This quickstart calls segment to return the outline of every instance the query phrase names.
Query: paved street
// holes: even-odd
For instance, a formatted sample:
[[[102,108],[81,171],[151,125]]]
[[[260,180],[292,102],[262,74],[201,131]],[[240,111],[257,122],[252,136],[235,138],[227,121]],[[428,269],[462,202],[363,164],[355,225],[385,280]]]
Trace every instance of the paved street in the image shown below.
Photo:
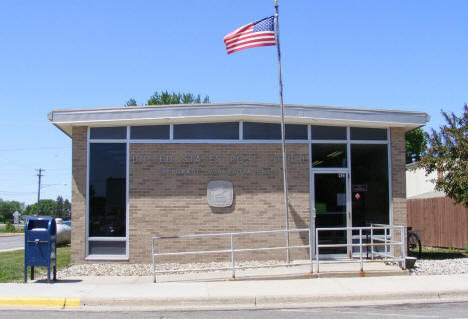
[[[317,308],[286,309],[272,310],[243,310],[221,311],[186,311],[164,312],[155,311],[133,312],[111,312],[103,311],[97,312],[93,311],[89,312],[85,310],[75,311],[62,311],[56,310],[52,311],[44,310],[40,311],[34,310],[14,311],[4,310],[0,312],[0,318],[10,319],[33,317],[36,319],[62,319],[63,317],[72,318],[102,319],[111,317],[114,319],[154,318],[169,319],[187,319],[192,318],[215,319],[221,318],[226,319],[236,318],[257,319],[281,319],[285,318],[289,319],[310,318],[334,318],[338,319],[345,318],[357,319],[374,318],[384,319],[389,318],[451,318],[455,319],[468,318],[468,302],[450,303],[413,304],[395,305],[349,307]]]
[[[6,250],[17,249],[23,249],[24,247],[24,236],[5,236],[7,237],[0,236],[0,251]]]

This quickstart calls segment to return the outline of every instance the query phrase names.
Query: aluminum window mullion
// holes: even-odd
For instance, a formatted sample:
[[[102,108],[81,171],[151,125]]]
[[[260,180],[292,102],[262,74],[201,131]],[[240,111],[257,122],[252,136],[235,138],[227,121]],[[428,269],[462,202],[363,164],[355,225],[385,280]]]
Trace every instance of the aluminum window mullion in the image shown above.
[[[127,139],[93,139],[88,141],[90,142],[88,143],[126,143],[127,141]]]
[[[127,237],[98,237],[94,236],[92,237],[88,237],[88,241],[93,241],[118,242],[122,242],[127,240]]]
[[[90,127],[88,127],[87,130],[87,152],[86,179],[86,186],[85,211],[85,256],[89,256],[89,185],[90,163]]]
[[[239,141],[243,141],[244,140],[243,135],[243,123],[245,122],[241,121],[239,123]]]

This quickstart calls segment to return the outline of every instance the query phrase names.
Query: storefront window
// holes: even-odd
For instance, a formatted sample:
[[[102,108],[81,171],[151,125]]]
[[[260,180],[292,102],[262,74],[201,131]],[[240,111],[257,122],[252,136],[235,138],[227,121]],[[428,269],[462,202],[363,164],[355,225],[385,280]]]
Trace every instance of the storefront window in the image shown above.
[[[98,128],[90,128],[90,138],[93,139],[126,139],[126,131],[127,131],[126,127],[102,127]]]
[[[272,123],[243,122],[243,138],[246,140],[281,140],[281,124]],[[285,139],[292,140],[307,140],[307,125],[285,124]]]
[[[312,125],[311,128],[311,138],[314,140],[346,140],[347,136],[346,127],[324,126],[320,126]]]
[[[373,128],[365,128],[351,127],[350,130],[351,140],[387,140],[387,129]]]
[[[228,122],[226,123],[216,123],[194,124],[180,124],[174,125],[174,139],[214,139],[235,140],[239,139],[239,122]]]
[[[89,177],[89,237],[126,237],[126,143],[90,143],[90,150]]]
[[[389,197],[388,174],[388,146],[385,144],[352,144],[351,149],[352,209],[352,222],[353,226],[366,226],[371,223],[389,224]]]
[[[130,138],[133,139],[169,139],[169,132],[170,126],[168,125],[149,125],[147,126],[133,126],[131,127]]]

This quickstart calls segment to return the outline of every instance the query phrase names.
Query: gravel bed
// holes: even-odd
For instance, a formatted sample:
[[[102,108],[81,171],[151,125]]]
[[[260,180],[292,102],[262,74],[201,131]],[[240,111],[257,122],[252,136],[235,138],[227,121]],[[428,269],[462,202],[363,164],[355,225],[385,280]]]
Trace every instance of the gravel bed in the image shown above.
[[[461,274],[468,274],[468,258],[457,258],[455,259],[433,260],[417,260],[414,268],[410,269],[410,275],[438,275]]]
[[[66,268],[57,271],[57,277],[64,278],[71,276],[153,276],[153,271],[152,264],[119,264],[84,264],[72,265]],[[231,269],[231,263],[227,262],[212,262],[208,263],[192,263],[182,264],[172,263],[158,264],[156,270],[159,271],[176,271],[180,270],[181,272],[193,269],[201,269],[194,272],[206,272],[210,269],[217,268],[224,268]],[[285,261],[281,262],[277,260],[271,260],[267,261],[249,261],[236,263],[236,266],[259,266],[261,265],[267,267],[270,265],[277,265]]]
[[[152,276],[152,264],[81,264],[77,265],[72,265],[57,272],[58,278],[66,278],[72,276]],[[455,259],[435,260],[420,260],[416,261],[415,267],[409,270],[411,275],[427,275],[468,274],[468,258],[459,258]],[[157,265],[157,270],[179,270],[181,271],[189,269],[210,269],[215,268],[230,267],[230,263],[226,262],[213,262],[209,263],[199,263],[183,264],[169,263]],[[246,266],[253,266],[264,265],[266,266],[280,263],[280,261],[270,260],[272,261],[263,261],[259,262],[255,261],[243,262],[239,265]]]

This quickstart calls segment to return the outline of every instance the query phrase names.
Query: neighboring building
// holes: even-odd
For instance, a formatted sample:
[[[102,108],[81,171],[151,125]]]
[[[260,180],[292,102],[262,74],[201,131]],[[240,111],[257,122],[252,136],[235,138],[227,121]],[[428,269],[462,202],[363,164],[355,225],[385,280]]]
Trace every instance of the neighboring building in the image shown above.
[[[274,104],[248,103],[227,103],[222,104],[172,105],[64,110],[54,110],[48,115],[51,122],[72,138],[72,211],[72,263],[106,260],[151,263],[151,237],[198,233],[285,229],[279,106]],[[290,211],[289,228],[360,226],[375,223],[406,225],[405,132],[425,125],[429,118],[426,113],[296,105],[288,105],[285,110]],[[280,238],[244,239],[237,243],[245,248],[263,244],[284,245],[284,235]],[[277,250],[263,253],[245,254],[239,258],[280,258]],[[351,242],[351,237],[338,230],[327,238],[331,242]],[[219,248],[223,243],[217,240],[199,240],[200,249]],[[173,241],[165,249],[195,250],[195,246]],[[304,249],[294,253],[293,257],[307,257],[308,250]],[[332,249],[328,253],[343,254],[351,251]],[[291,240],[301,242],[303,236]]]
[[[417,163],[412,163],[407,165],[407,169],[406,173],[408,217],[407,224],[415,230],[419,235],[424,246],[443,247],[450,248],[463,249],[468,241],[468,208],[463,206],[463,204],[456,204],[454,200],[449,198],[442,192],[436,190],[434,182],[438,173],[434,172],[426,176],[424,169],[417,167]]]
[[[407,199],[421,199],[426,198],[445,197],[444,193],[436,190],[434,181],[437,177],[437,172],[433,172],[426,176],[425,170],[417,167],[418,163],[406,164],[406,187]]]

